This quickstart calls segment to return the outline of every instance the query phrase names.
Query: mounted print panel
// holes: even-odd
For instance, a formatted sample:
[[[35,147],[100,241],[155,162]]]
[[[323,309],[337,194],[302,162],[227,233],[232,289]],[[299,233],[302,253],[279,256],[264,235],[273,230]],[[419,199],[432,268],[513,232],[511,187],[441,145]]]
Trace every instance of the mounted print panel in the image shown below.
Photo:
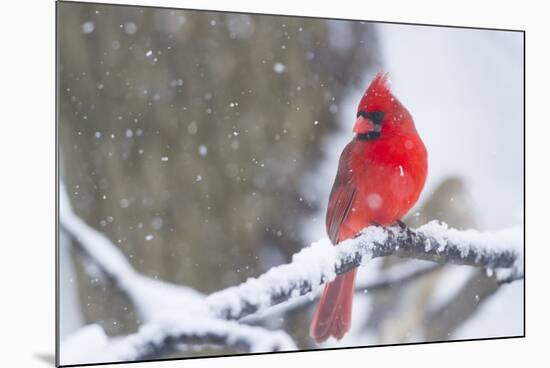
[[[88,3],[57,2],[57,118],[58,166],[57,365],[65,365],[191,358],[524,336],[524,31],[422,25]]]

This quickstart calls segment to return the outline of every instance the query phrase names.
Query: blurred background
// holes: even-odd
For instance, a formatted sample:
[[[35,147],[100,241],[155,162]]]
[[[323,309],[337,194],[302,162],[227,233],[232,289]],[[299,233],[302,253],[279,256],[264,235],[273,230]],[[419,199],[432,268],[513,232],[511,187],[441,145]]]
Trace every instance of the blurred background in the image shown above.
[[[197,11],[60,3],[58,9],[60,179],[65,183],[75,212],[91,226],[101,232],[120,248],[138,272],[160,280],[185,285],[207,294],[258,276],[273,266],[285,263],[301,248],[325,236],[324,215],[340,151],[349,140],[359,98],[376,72],[388,70],[394,93],[411,112],[429,153],[429,175],[423,195],[405,222],[414,227],[436,218],[454,227],[492,230],[523,224],[523,37],[522,33]],[[465,266],[445,266],[433,270],[408,283],[392,285],[370,292],[359,291],[355,299],[352,331],[340,342],[329,341],[321,347],[364,345],[519,335],[523,334],[523,280],[499,287],[490,273]],[[62,339],[87,323],[99,323],[111,337],[136,332],[141,323],[131,304],[114,286],[91,277],[67,238],[60,237],[60,333]],[[286,331],[301,349],[316,348],[307,331],[315,302],[279,310],[253,322]],[[358,284],[403,264],[408,267],[418,262],[389,258],[375,260],[360,270]],[[216,350],[183,355],[232,353]]]

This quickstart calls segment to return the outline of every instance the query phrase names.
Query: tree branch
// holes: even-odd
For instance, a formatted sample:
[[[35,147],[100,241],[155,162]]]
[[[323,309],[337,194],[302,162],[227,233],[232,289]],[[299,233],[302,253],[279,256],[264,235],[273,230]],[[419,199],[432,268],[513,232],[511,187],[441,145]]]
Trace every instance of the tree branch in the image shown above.
[[[273,352],[287,350],[296,350],[296,346],[287,334],[281,331],[270,331],[260,327],[244,325],[234,321],[228,321],[211,318],[168,317],[153,322],[148,325],[141,327],[137,333],[127,336],[122,343],[132,347],[133,354],[122,358],[122,360],[134,359],[132,360],[150,359],[168,354],[179,350],[177,345],[212,345],[220,347],[228,347],[243,352]]]
[[[425,275],[440,269],[444,266],[437,263],[418,261],[412,261],[390,267],[377,275],[378,276],[362,280],[357,280],[355,286],[355,293],[369,293],[381,291],[389,289],[393,287],[404,285],[420,278]],[[304,308],[309,305],[314,301],[319,299],[321,293],[319,289],[319,292],[315,292],[312,296],[306,295],[288,300],[270,308],[263,313],[256,313],[244,317],[241,321],[247,323],[254,323],[266,317],[286,313]]]
[[[443,264],[449,263],[494,269],[509,279],[523,278],[523,233],[520,227],[489,233],[481,233],[474,230],[461,231],[449,228],[444,224],[433,221],[415,230],[396,227],[385,228],[372,226],[365,229],[355,238],[346,240],[334,248],[327,239],[318,242],[294,255],[292,263],[273,268],[258,278],[252,278],[240,285],[211,294],[206,300],[214,315],[227,319],[238,319],[251,314],[263,311],[267,308],[299,295],[304,295],[316,289],[319,285],[332,280],[338,275],[343,274],[373,258],[391,255],[402,257],[427,260]]]
[[[248,326],[215,318],[210,313],[204,302],[204,296],[191,288],[157,280],[142,275],[135,271],[124,255],[106,236],[89,226],[73,212],[62,182],[60,188],[60,229],[76,241],[72,242],[85,258],[88,272],[95,276],[99,273],[125,294],[145,323],[138,332],[127,336],[110,339],[106,337],[98,338],[100,327],[84,330],[84,336],[94,336],[92,343],[105,345],[94,353],[100,361],[113,360],[152,359],[174,351],[183,345],[220,345],[248,352],[291,350],[297,348],[291,338],[282,331],[271,331],[258,327]],[[71,349],[83,354],[77,343],[73,344],[64,341],[62,345],[64,365],[68,359],[79,360],[77,355],[70,353]],[[86,342],[86,349],[96,349]],[[84,359],[81,363],[90,362]]]
[[[294,255],[291,263],[273,268],[257,278],[251,278],[241,285],[228,288],[205,297],[193,289],[156,280],[137,274],[124,255],[107,237],[90,227],[73,212],[63,185],[60,187],[60,221],[61,229],[77,240],[77,245],[93,264],[127,295],[148,325],[157,319],[159,315],[179,316],[184,315],[189,319],[185,322],[217,318],[214,323],[230,323],[218,319],[233,320],[264,311],[270,307],[295,297],[317,291],[320,285],[374,258],[392,255],[408,258],[427,260],[441,264],[450,263],[468,265],[496,270],[496,277],[503,282],[523,278],[523,228],[513,228],[491,233],[481,233],[474,230],[461,231],[448,228],[445,224],[431,222],[415,230],[396,227],[385,228],[372,226],[365,229],[355,238],[347,240],[334,247],[328,239],[324,239]],[[223,341],[219,335],[206,334],[202,340],[191,331],[183,330],[176,336],[163,330],[164,334],[159,343],[143,350],[142,354],[148,356],[161,354],[172,346],[197,341],[210,344]],[[376,288],[383,288],[399,279],[395,275],[378,281],[379,285],[369,285]],[[274,347],[261,341],[265,334],[255,335],[255,343],[250,349]],[[232,323],[223,327],[251,327]],[[404,279],[418,277],[414,271]],[[133,337],[138,341],[143,335],[139,332]],[[312,301],[317,294],[312,293],[308,295]],[[284,332],[276,332],[290,339]]]
[[[247,352],[297,350],[295,345],[285,332],[277,331],[270,331],[260,327],[243,325],[236,322],[210,318],[189,318],[185,316],[176,317],[172,315],[156,319],[140,327],[139,331],[123,337],[108,338],[99,325],[88,325],[67,338],[61,346],[64,364],[78,364],[96,362],[111,362],[153,359],[179,351],[185,350],[186,346],[230,347],[240,352]]]

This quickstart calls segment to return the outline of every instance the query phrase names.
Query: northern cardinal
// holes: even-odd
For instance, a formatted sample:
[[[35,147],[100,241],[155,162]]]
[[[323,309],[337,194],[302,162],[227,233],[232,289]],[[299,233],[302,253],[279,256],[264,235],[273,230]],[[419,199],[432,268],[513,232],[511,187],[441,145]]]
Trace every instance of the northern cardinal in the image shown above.
[[[387,82],[387,76],[379,73],[373,80],[360,101],[353,131],[356,135],[344,149],[340,157],[337,174],[330,195],[326,218],[326,229],[331,242],[335,245],[344,240],[356,236],[362,229],[371,225],[392,225],[398,223],[417,200],[425,183],[427,172],[427,151],[415,128],[412,117],[405,107],[392,95]],[[350,328],[356,268],[326,285],[310,325],[310,335],[318,344],[332,336],[340,340]]]

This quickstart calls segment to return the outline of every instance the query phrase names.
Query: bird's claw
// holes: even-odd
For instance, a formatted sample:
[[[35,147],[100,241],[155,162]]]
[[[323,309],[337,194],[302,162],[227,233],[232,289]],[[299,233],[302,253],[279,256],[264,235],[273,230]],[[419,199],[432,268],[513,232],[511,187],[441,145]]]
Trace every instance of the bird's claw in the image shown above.
[[[413,238],[416,237],[417,234],[401,220],[396,220],[396,224],[398,225],[400,229],[406,233],[409,238]]]
[[[403,221],[399,220],[396,220],[397,225],[402,229],[400,230],[405,230],[409,228],[407,226]]]

